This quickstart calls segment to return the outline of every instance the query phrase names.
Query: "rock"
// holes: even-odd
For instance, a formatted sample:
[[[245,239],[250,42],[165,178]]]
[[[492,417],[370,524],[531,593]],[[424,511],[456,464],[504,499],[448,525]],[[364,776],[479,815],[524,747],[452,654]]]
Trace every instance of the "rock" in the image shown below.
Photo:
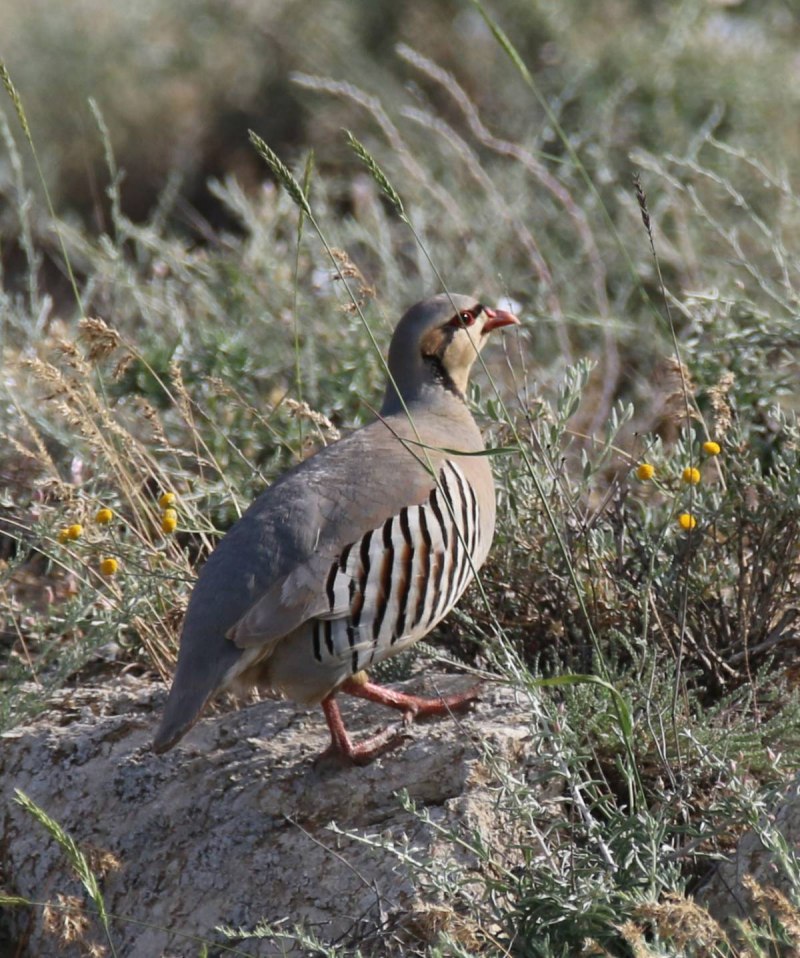
[[[734,920],[751,918],[759,913],[757,904],[769,908],[768,896],[755,889],[758,904],[754,899],[752,882],[764,889],[772,889],[789,896],[795,887],[795,882],[786,873],[775,850],[765,847],[757,831],[749,831],[742,836],[733,855],[719,864],[697,892],[696,899],[724,927],[735,930]],[[779,804],[761,824],[766,834],[773,837],[769,844],[774,845],[775,840],[785,843],[786,855],[797,870],[797,851],[800,846],[800,778],[787,791]]]
[[[299,923],[324,942],[359,943],[366,953],[406,955],[423,948],[439,929],[459,920],[451,907],[420,888],[411,862],[455,854],[453,843],[443,842],[435,827],[402,806],[402,789],[440,826],[478,830],[486,842],[503,841],[502,825],[492,808],[498,768],[509,767],[523,775],[537,754],[530,703],[507,688],[487,684],[471,714],[413,725],[409,741],[366,768],[325,768],[312,762],[329,741],[321,711],[272,700],[204,718],[174,750],[161,757],[150,752],[150,742],[165,693],[163,686],[124,675],[112,685],[63,692],[39,718],[2,736],[0,755],[1,884],[6,892],[40,902],[57,902],[58,894],[88,899],[58,843],[13,798],[18,788],[58,822],[88,855],[99,878],[117,954],[126,958],[195,957],[209,941],[209,955],[221,954],[219,924],[252,929],[262,920],[290,932]],[[71,956],[110,953],[95,915],[88,914],[88,927],[74,928],[61,909],[14,907],[0,919],[0,952],[42,958],[49,955]],[[342,696],[343,715],[354,737],[366,736],[387,720],[387,709]],[[310,954],[308,948],[282,941],[249,938],[235,945],[250,956]],[[423,686],[418,680],[398,686],[427,694],[463,690],[465,677],[429,674]],[[406,860],[384,847],[392,844],[407,851]]]

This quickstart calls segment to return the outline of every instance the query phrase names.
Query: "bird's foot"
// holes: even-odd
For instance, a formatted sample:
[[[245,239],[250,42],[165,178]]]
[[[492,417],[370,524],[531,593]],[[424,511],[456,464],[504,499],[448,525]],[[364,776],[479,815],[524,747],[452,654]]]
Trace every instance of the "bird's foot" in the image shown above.
[[[447,715],[464,709],[478,698],[481,690],[480,683],[461,693],[434,697],[422,697],[392,690],[371,682],[362,677],[364,673],[347,680],[339,687],[341,691],[402,711],[404,724],[408,724],[416,718]]]
[[[390,726],[361,742],[355,743],[348,736],[345,742],[334,740],[314,761],[314,767],[319,770],[334,767],[366,766],[379,757],[401,746],[409,737],[404,725]]]
[[[332,695],[321,702],[331,734],[331,743],[325,751],[318,756],[314,763],[316,768],[332,766],[343,767],[368,765],[376,758],[398,747],[409,737],[404,726],[390,726],[361,742],[354,744],[346,730],[338,706]]]

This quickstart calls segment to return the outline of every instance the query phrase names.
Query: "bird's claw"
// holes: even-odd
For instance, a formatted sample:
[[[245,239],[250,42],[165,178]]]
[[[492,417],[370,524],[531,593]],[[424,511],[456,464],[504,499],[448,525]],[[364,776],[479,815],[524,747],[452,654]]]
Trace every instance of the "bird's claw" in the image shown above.
[[[360,743],[353,743],[349,737],[332,741],[328,748],[314,760],[314,766],[317,771],[331,768],[340,768],[368,765],[375,759],[397,748],[412,737],[408,731],[408,724],[404,716],[401,724],[389,726]]]

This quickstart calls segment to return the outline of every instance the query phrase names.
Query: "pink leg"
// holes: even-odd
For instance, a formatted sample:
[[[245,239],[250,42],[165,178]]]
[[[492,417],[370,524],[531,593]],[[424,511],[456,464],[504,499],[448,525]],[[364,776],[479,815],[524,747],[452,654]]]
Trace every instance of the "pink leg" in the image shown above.
[[[331,735],[331,744],[318,758],[315,764],[331,759],[343,765],[367,765],[374,759],[388,751],[399,746],[407,736],[402,729],[387,728],[359,744],[354,744],[346,731],[339,708],[333,694],[325,698],[321,703]]]
[[[355,677],[347,680],[340,686],[340,690],[401,711],[405,723],[409,723],[415,718],[446,715],[462,709],[477,699],[481,686],[476,685],[462,693],[432,698],[415,696],[389,689],[366,680],[360,681]]]

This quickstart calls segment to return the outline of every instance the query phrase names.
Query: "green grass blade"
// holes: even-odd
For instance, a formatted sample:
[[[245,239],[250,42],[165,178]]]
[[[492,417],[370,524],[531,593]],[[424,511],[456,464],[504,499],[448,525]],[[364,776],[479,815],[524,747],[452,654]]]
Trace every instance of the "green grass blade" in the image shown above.
[[[67,832],[26,794],[19,789],[15,789],[15,801],[29,813],[47,832],[63,851],[95,907],[98,917],[105,932],[112,955],[116,955],[110,932],[109,919],[102,893],[96,876],[92,870],[87,858]]]

